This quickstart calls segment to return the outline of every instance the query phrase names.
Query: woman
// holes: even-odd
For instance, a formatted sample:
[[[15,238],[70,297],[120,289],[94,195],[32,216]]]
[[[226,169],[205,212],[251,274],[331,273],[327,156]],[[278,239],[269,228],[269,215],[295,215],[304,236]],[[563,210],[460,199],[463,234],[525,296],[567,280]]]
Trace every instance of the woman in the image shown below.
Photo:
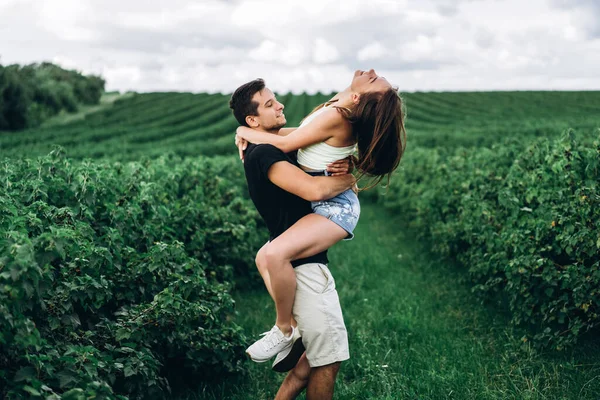
[[[298,150],[297,161],[302,169],[313,175],[326,175],[327,164],[354,154],[358,150],[355,166],[360,177],[367,176],[375,178],[374,186],[387,176],[389,182],[391,173],[396,169],[405,150],[406,138],[401,98],[385,78],[378,76],[373,69],[367,71],[356,71],[349,87],[336,95],[328,102],[319,106],[304,120],[299,128],[282,130],[279,135],[266,135],[258,133],[247,127],[238,127],[236,141],[244,140],[256,144],[271,144],[286,152]],[[295,334],[292,315],[296,281],[291,261],[319,253],[344,239],[351,240],[360,214],[360,206],[355,191],[349,190],[331,199],[312,203],[313,213],[304,217],[281,235],[261,248],[256,258],[258,268],[266,282],[270,281],[277,312],[276,324],[264,337],[253,344],[246,351],[254,361],[261,362],[266,361],[287,347],[290,341],[284,337]]]

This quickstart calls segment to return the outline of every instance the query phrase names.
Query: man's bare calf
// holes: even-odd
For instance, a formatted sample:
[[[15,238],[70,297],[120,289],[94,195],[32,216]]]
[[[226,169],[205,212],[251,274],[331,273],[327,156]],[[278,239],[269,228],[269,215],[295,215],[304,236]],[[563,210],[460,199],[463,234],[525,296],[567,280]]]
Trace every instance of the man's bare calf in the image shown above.
[[[336,377],[340,367],[340,362],[335,363],[319,367],[311,368],[306,358],[306,354],[303,354],[295,368],[289,372],[277,393],[275,400],[290,400],[295,399],[306,387],[307,391],[307,400],[331,400],[333,396]]]

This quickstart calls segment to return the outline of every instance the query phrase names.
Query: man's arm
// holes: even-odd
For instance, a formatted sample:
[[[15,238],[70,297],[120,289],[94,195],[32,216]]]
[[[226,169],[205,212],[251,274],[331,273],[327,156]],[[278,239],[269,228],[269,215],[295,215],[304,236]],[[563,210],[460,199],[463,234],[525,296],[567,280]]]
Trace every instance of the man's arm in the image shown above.
[[[280,161],[273,164],[268,171],[268,179],[274,184],[284,190],[300,197],[308,201],[318,201],[332,198],[348,189],[352,188],[356,181],[353,175],[349,174],[328,177],[322,176],[312,176],[290,163],[285,161]]]

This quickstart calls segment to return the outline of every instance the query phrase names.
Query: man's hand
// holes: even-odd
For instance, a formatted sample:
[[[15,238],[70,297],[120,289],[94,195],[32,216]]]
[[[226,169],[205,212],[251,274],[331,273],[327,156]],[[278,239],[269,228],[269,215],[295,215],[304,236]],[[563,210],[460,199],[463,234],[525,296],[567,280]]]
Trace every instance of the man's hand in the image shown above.
[[[353,156],[348,156],[347,158],[340,160],[335,161],[327,166],[327,172],[332,176],[337,176],[351,173],[354,168],[354,161]]]
[[[240,137],[236,134],[235,139],[235,145],[238,147],[239,155],[240,160],[244,161],[244,154],[243,152],[247,147],[248,142],[244,139]]]
[[[331,198],[348,189],[352,188],[356,181],[355,177],[350,174],[343,174],[335,177],[319,176],[311,176],[296,166],[286,161],[280,161],[273,164],[268,171],[268,179],[274,184],[284,190],[308,201],[319,201]]]

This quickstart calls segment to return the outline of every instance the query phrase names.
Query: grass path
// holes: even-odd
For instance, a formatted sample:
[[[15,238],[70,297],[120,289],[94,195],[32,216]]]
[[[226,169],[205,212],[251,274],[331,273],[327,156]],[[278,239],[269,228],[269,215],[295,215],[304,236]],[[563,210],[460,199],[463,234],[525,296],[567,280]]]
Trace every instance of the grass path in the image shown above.
[[[465,285],[458,283],[459,275],[450,268],[439,265],[412,237],[398,220],[386,213],[377,212],[374,205],[364,205],[355,240],[336,245],[330,252],[330,268],[335,278],[350,339],[351,360],[343,364],[336,386],[335,399],[600,399],[600,351],[597,345],[588,344],[567,354],[556,355],[540,354],[521,341],[518,334],[508,328],[505,316],[480,304]],[[195,398],[220,399],[272,399],[283,376],[270,371],[269,364],[248,363],[248,375],[213,389],[202,389]],[[238,322],[252,338],[269,329],[275,319],[274,308],[266,290],[237,294]]]

